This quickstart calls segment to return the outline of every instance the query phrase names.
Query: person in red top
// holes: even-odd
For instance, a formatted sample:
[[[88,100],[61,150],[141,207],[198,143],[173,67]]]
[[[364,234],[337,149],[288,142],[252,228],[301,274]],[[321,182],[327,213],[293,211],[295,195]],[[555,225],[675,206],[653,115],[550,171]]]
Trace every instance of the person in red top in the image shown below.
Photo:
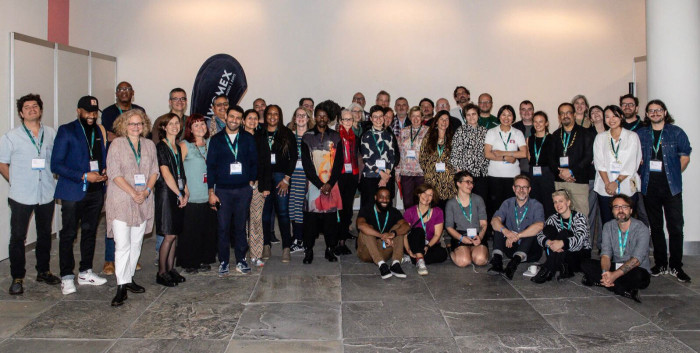
[[[353,118],[350,110],[344,109],[341,113],[340,123],[338,128],[342,141],[344,149],[342,173],[338,181],[343,208],[340,212],[340,230],[338,234],[338,245],[335,250],[335,255],[344,255],[351,254],[350,249],[346,246],[345,241],[351,238],[350,229],[353,213],[353,205],[359,181],[359,167],[358,163],[359,147],[359,138],[354,135],[353,128]]]

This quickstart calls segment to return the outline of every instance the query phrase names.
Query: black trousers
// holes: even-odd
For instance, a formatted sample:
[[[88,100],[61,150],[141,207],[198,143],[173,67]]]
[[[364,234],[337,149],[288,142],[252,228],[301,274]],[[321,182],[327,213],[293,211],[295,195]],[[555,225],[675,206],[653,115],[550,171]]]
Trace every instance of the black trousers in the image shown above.
[[[87,193],[83,199],[79,201],[72,201],[62,200],[62,229],[59,234],[59,254],[60,272],[61,276],[74,275],[75,261],[73,251],[73,244],[77,236],[78,225],[80,224],[81,236],[80,242],[81,258],[79,271],[82,272],[92,269],[96,239],[96,232],[104,201],[104,195],[101,190]]]
[[[186,268],[190,268],[199,267],[200,264],[210,264],[216,261],[217,246],[218,242],[217,229],[217,216],[216,211],[212,210],[208,202],[200,203],[190,203],[186,205],[184,212],[184,225],[182,234],[178,236],[178,243],[176,251],[176,255],[177,265]]]
[[[338,184],[342,202],[343,208],[340,212],[340,228],[338,234],[338,240],[346,240],[351,238],[351,235],[349,231],[353,215],[353,205],[358,185],[358,178],[356,175],[343,173],[338,180]]]
[[[542,175],[538,176],[532,176],[532,166],[530,169],[530,176],[532,183],[531,188],[530,197],[538,201],[543,205],[545,216],[546,217],[555,213],[552,196],[555,190],[554,182],[555,182],[554,176],[549,167],[542,167]]]
[[[681,268],[683,264],[682,262],[683,250],[683,240],[684,236],[683,231],[684,223],[682,193],[672,196],[667,183],[657,183],[649,182],[647,195],[644,196],[644,201],[651,230],[651,237],[654,250],[654,256],[655,264],[664,266],[668,265],[672,268]],[[669,233],[668,248],[666,242],[664,230],[664,215],[666,222],[666,227]],[[670,253],[670,260],[667,256],[667,249]]]
[[[480,196],[486,201],[488,198],[488,177],[483,176],[485,177],[475,177],[474,180],[474,185],[472,191],[472,193],[476,194]]]
[[[426,264],[441,263],[447,259],[448,253],[446,249],[441,246],[439,242],[425,250],[426,242],[425,233],[421,231],[420,232],[412,231],[408,233],[407,238],[410,249],[413,254],[423,254],[424,260]],[[411,262],[415,262],[414,258]]]
[[[618,278],[614,283],[614,287],[606,288],[620,295],[626,292],[636,289],[646,289],[650,283],[650,274],[644,269],[640,267],[635,267],[627,273]],[[599,260],[587,259],[581,263],[581,271],[585,274],[588,279],[594,283],[599,283],[602,278],[602,272]],[[614,263],[612,265],[614,269]]]
[[[37,236],[36,246],[35,250],[37,262],[36,269],[39,273],[49,271],[49,265],[51,245],[51,231],[52,219],[54,212],[54,201],[40,205],[25,205],[8,198],[8,203],[11,211],[10,224],[10,238],[9,247],[10,267],[12,278],[24,278],[26,273],[25,244],[28,227],[32,213],[35,213],[35,220]]]
[[[313,249],[316,239],[321,232],[323,232],[326,247],[333,249],[337,246],[338,222],[336,212],[324,213],[304,212],[304,224],[303,228],[304,232],[304,245],[305,249]]]
[[[506,238],[501,232],[494,231],[493,242],[493,254],[501,254],[501,255],[512,259],[516,254],[521,255],[523,262],[535,262],[539,260],[542,254],[542,249],[537,242],[535,237],[528,237],[520,239],[518,243],[514,243],[511,248],[506,248]],[[524,258],[522,258],[522,254],[526,254]]]
[[[487,178],[488,182],[488,194],[485,199],[487,210],[488,219],[492,218],[494,213],[498,210],[503,202],[507,199],[514,196],[513,187],[513,178],[489,177]]]

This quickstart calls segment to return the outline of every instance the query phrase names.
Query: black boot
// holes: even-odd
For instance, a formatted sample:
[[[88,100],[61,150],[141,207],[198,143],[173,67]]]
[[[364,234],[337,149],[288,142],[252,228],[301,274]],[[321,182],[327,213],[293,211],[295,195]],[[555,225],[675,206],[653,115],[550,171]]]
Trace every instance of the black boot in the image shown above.
[[[630,291],[625,291],[620,294],[622,296],[633,300],[638,303],[641,303],[641,299],[640,298],[638,289],[634,289]]]
[[[515,272],[516,272],[518,266],[521,261],[521,257],[516,255],[511,260],[506,267],[504,273],[503,271],[502,275],[509,280],[512,280]]]
[[[308,247],[305,251],[305,255],[303,260],[303,264],[311,264],[313,260],[313,249],[309,248]]]
[[[144,287],[137,284],[132,280],[132,282],[124,285],[126,290],[127,290],[133,293],[143,293],[145,292],[145,288]]]
[[[552,279],[554,275],[554,272],[553,272],[546,267],[544,265],[537,274],[537,275],[531,278],[531,279],[534,283],[541,284]]]
[[[181,275],[180,274],[175,268],[173,268],[167,272],[171,275],[170,276],[174,282],[178,283],[182,283],[186,281],[186,278]]]
[[[161,275],[162,274],[157,274],[156,279],[157,283],[167,287],[174,287],[177,283],[173,281],[169,273],[167,272],[166,272]]]
[[[502,256],[498,254],[494,254],[491,260],[491,264],[492,266],[488,269],[487,273],[490,275],[499,275],[503,273]]]
[[[563,263],[559,274],[557,278],[558,281],[574,277],[574,273],[573,273],[568,265],[569,264]]]
[[[125,300],[127,299],[127,292],[126,285],[118,285],[117,288],[117,292],[115,296],[111,302],[111,306],[115,306],[114,307],[123,305]]]
[[[330,262],[337,262],[338,260],[333,251],[332,248],[328,247],[325,252],[325,258]]]

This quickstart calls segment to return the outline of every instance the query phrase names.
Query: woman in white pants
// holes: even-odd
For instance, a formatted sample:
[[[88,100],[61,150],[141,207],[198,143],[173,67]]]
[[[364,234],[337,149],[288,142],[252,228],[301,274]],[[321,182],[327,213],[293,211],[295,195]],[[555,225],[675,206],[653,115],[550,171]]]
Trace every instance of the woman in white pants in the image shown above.
[[[111,306],[120,306],[127,298],[127,291],[134,293],[144,293],[145,288],[136,284],[133,278],[140,252],[144,233],[152,231],[154,216],[154,201],[152,190],[159,175],[155,144],[149,139],[145,139],[145,134],[151,130],[150,122],[144,112],[138,109],[133,109],[120,115],[114,123],[114,131],[120,136],[111,143],[107,160],[107,173],[109,180],[106,196],[106,221],[108,237],[115,239],[115,271],[118,286],[116,295],[111,302]]]

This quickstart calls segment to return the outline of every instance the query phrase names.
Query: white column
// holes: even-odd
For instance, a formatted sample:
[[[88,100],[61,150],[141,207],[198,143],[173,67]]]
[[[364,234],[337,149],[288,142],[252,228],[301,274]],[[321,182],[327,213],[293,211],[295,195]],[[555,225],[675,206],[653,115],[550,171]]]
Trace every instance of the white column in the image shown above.
[[[700,149],[700,111],[698,105],[700,94],[700,0],[646,0],[647,59],[648,99],[660,99],[666,103],[668,110],[676,120],[676,124],[688,134],[691,144],[696,150]],[[700,177],[700,152],[693,152],[691,156],[691,161],[683,176],[683,190],[685,225],[684,230],[686,245],[684,250],[686,254],[700,254],[700,212],[700,188],[698,184]]]

